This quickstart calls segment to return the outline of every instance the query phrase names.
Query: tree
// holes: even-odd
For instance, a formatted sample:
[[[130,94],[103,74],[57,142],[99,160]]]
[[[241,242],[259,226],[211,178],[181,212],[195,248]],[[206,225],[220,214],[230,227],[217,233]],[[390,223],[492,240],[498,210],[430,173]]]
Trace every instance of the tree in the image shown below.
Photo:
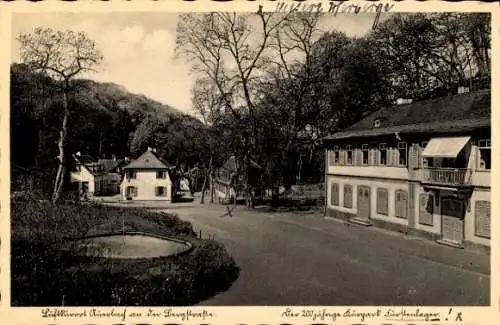
[[[471,85],[479,80],[490,80],[490,24],[491,19],[488,14],[476,13],[448,13],[420,14],[397,14],[379,25],[367,38],[375,43],[373,50],[378,52],[377,56],[386,67],[386,73],[391,81],[394,91],[394,97],[401,97],[419,100],[441,95],[451,91],[455,92],[457,87]]]
[[[23,33],[19,35],[18,40],[21,45],[21,57],[22,61],[35,71],[42,71],[56,80],[63,96],[63,110],[62,122],[59,133],[58,148],[59,152],[58,159],[58,168],[54,186],[52,201],[57,204],[63,187],[66,174],[66,146],[68,127],[68,121],[70,116],[69,97],[73,90],[73,80],[84,72],[95,71],[95,68],[101,64],[103,58],[100,52],[96,47],[95,42],[89,39],[86,34],[82,32],[76,33],[72,31],[68,30],[64,32],[60,31],[56,31],[49,28],[38,28],[32,33]]]
[[[299,135],[309,123],[307,117],[310,106],[307,106],[306,99],[307,93],[310,88],[313,74],[312,63],[313,46],[317,38],[319,20],[322,16],[320,12],[308,13],[297,12],[286,17],[283,25],[272,34],[271,42],[275,57],[272,61],[276,68],[272,82],[274,86],[268,87],[273,92],[266,92],[267,97],[275,98],[273,108],[278,111],[279,121],[283,122],[277,129],[282,131],[283,143],[280,151],[281,155],[277,160],[282,162],[273,167],[281,168],[282,172],[281,178],[285,188],[289,188],[297,180],[296,173],[297,165],[301,160],[301,155],[296,145]]]
[[[268,60],[267,56],[272,33],[282,25],[289,14],[265,13],[260,11],[256,14],[246,14],[219,12],[204,14],[185,14],[180,16],[177,28],[177,51],[193,64],[193,71],[210,80],[215,86],[224,104],[224,109],[234,117],[235,123],[242,127],[242,113],[248,116],[249,129],[241,128],[243,142],[241,144],[243,156],[242,165],[246,181],[247,204],[253,205],[253,194],[248,174],[252,154],[255,152],[257,133],[256,104],[259,97],[258,87],[265,75],[265,70]]]
[[[205,169],[202,186],[200,203],[204,205],[205,194],[207,187],[212,184],[213,172],[214,158],[216,147],[217,128],[221,118],[222,98],[218,94],[213,83],[208,78],[199,78],[192,90],[192,102],[195,113],[200,116],[207,129],[210,133],[208,137],[209,158],[208,165]],[[210,199],[213,204],[214,195],[212,187],[211,189]]]

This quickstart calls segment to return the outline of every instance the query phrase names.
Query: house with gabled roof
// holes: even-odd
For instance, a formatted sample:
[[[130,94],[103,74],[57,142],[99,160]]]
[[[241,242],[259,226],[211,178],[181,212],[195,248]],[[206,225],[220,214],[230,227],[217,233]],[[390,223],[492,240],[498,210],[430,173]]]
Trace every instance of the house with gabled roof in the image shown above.
[[[243,188],[233,185],[244,183],[243,175],[240,168],[237,167],[236,157],[233,155],[228,158],[221,167],[216,170],[212,182],[212,189],[218,202],[221,203],[226,203],[244,200],[244,195]],[[263,168],[253,160],[250,160],[250,181],[255,185],[256,185]]]
[[[423,235],[444,244],[457,247],[471,246],[489,248],[491,235],[490,181],[491,161],[491,106],[490,89],[470,92],[462,86],[458,93],[439,98],[415,102],[404,100],[393,106],[384,107],[343,131],[332,134],[323,139],[327,154],[325,173],[326,197],[325,212],[328,216],[359,224],[380,226],[407,233]]]
[[[144,201],[157,200],[168,201],[172,201],[172,181],[168,171],[175,166],[161,160],[156,156],[153,149],[149,148],[147,151],[124,167],[124,177],[120,186],[121,200]]]
[[[108,186],[108,182],[107,173],[104,169],[103,165],[98,162],[98,160],[89,155],[83,155],[79,152],[73,156],[75,169],[70,173],[70,182],[74,184],[77,183],[79,188],[79,192],[87,195],[96,196],[106,194]]]

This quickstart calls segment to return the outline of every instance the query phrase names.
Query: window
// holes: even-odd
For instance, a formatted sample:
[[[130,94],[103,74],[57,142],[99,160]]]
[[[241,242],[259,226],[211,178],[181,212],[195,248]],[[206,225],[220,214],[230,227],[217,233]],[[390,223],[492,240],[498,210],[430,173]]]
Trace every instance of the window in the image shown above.
[[[353,191],[352,186],[348,184],[344,184],[344,204],[343,202],[344,207],[348,208],[352,208],[353,204]]]
[[[165,179],[166,177],[166,171],[157,171],[156,174],[156,178],[159,179]]]
[[[364,165],[368,165],[369,163],[369,149],[368,145],[364,144],[363,146],[362,144],[362,164]]]
[[[404,167],[407,165],[407,151],[408,153],[407,147],[407,143],[405,142],[398,143],[399,160],[398,165]]]
[[[134,171],[128,171],[127,174],[127,178],[130,179],[136,179],[136,172]]]
[[[136,197],[138,194],[137,187],[129,186],[127,187],[126,196],[129,197]]]
[[[353,149],[351,145],[347,145],[346,148],[347,161],[346,162],[347,165],[352,165],[353,163]]]
[[[334,206],[339,206],[339,184],[335,183],[332,183],[331,186],[331,205]]]
[[[159,195],[160,197],[165,196],[167,195],[167,191],[166,187],[163,187],[159,186],[161,187],[156,187],[155,191],[155,195],[158,197]]]
[[[407,219],[407,211],[408,197],[406,192],[402,190],[397,190],[395,193],[395,215],[398,219],[399,218]]]
[[[433,222],[434,202],[434,196],[430,194],[426,193],[421,193],[419,199],[419,223],[423,225],[433,226]]]
[[[380,157],[379,164],[382,165],[386,165],[387,163],[388,154],[387,145],[386,143],[381,143],[379,146],[380,151],[379,152]]]
[[[475,236],[487,238],[491,238],[490,232],[491,222],[490,216],[491,210],[489,201],[475,201]]]
[[[485,139],[483,140],[479,140],[478,145],[479,154],[478,169],[485,170],[490,170],[491,168],[491,140],[489,139]]]
[[[388,215],[388,190],[384,188],[377,188],[377,195],[376,210],[377,214],[386,215]]]
[[[379,128],[380,126],[380,120],[378,119],[377,118],[374,122],[374,126],[375,128]]]

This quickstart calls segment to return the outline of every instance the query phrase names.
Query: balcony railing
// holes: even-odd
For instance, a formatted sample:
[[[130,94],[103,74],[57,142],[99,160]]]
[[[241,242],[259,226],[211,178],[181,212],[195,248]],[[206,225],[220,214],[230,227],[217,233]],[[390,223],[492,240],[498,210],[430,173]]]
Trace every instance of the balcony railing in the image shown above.
[[[465,185],[470,185],[472,173],[470,169],[446,168],[429,167],[427,168],[423,168],[423,181],[427,183],[446,185],[452,185],[456,186]]]

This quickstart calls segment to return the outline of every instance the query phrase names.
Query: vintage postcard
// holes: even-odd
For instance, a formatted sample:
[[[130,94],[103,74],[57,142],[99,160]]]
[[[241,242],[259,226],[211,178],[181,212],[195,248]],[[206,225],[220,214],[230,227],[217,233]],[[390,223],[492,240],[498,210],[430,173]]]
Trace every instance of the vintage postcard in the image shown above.
[[[277,1],[264,0],[118,1],[53,1],[0,3],[0,49],[1,202],[0,319],[7,324],[346,324],[493,324],[500,321],[497,254],[499,233],[498,154],[496,124],[499,99],[499,4],[396,1]]]

